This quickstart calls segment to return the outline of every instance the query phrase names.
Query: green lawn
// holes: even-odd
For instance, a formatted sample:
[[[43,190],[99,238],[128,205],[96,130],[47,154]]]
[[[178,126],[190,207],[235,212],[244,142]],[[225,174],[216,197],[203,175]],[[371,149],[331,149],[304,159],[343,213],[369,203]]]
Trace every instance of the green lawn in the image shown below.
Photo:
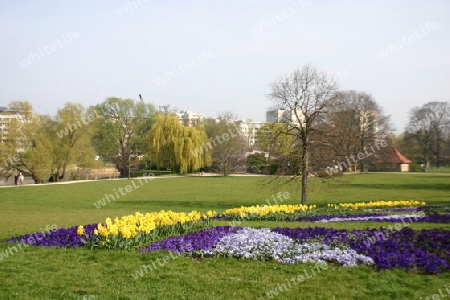
[[[141,253],[118,251],[91,251],[80,249],[53,249],[28,247],[0,261],[0,299],[268,299],[266,293],[291,279],[311,270],[311,265],[282,265],[278,263],[227,259],[212,259],[196,260],[184,257],[177,257],[136,280],[133,276],[144,265],[166,257],[167,253]],[[145,212],[171,209],[175,211],[207,210],[212,209],[219,211],[243,205],[263,205],[280,191],[290,193],[291,198],[283,203],[299,203],[299,193],[295,185],[281,187],[277,185],[267,185],[267,177],[174,177],[170,178],[157,178],[141,185],[134,178],[137,188],[132,188],[122,196],[118,191],[133,183],[129,180],[96,181],[72,184],[0,188],[0,241],[16,235],[33,232],[54,224],[58,227],[101,222],[107,217],[118,217],[138,211]],[[302,283],[291,287],[275,299],[418,299],[435,294],[449,283],[450,272],[437,275],[425,275],[394,271],[377,272],[367,267],[361,267],[349,269],[330,267]],[[344,176],[324,184],[318,181],[311,181],[309,204],[324,205],[328,203],[412,199],[426,201],[430,204],[450,205],[450,174],[409,173],[405,174],[365,174]],[[259,227],[296,226],[301,224],[282,222],[247,222],[242,225]],[[384,225],[380,223],[343,223],[332,225],[336,228],[359,228]],[[93,205],[107,194],[121,195],[110,203],[98,209]],[[440,226],[412,224],[413,229],[436,227],[450,229],[446,224]],[[7,250],[10,245],[0,244],[0,252]],[[300,226],[314,226],[312,222]],[[226,221],[216,223],[225,226]]]

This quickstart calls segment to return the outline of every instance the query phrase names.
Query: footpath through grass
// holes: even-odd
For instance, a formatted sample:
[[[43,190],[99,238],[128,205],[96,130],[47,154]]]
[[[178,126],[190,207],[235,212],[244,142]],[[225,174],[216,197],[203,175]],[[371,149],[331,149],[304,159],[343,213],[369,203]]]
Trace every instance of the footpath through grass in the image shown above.
[[[284,284],[288,288],[278,295],[270,294],[277,299],[417,299],[438,293],[439,289],[444,290],[450,279],[450,272],[434,275],[423,275],[394,270],[377,272],[367,267],[347,268],[330,267],[307,279],[300,285],[288,284],[291,279],[305,273],[311,274],[313,265],[284,265],[274,262],[228,259],[194,259],[169,255],[164,252],[144,254],[124,251],[92,251],[81,249],[55,249],[27,247],[0,261],[0,299],[269,299],[267,293]],[[299,203],[298,189],[293,186],[263,186],[265,179],[261,177],[184,177],[180,178],[157,178],[142,185],[122,194],[118,190],[132,183],[128,180],[101,181],[62,185],[32,186],[0,188],[0,241],[16,235],[34,232],[53,224],[59,227],[101,222],[107,217],[114,218],[138,211],[145,212],[171,209],[175,211],[210,210],[222,211],[226,209],[243,205],[267,205],[266,198],[274,205],[273,197],[279,192],[290,192],[291,198],[284,200],[284,204]],[[312,180],[309,204],[324,205],[328,203],[412,199],[426,201],[430,204],[450,205],[450,174],[437,174],[416,173],[412,174],[365,174],[344,176],[337,181],[324,184]],[[266,227],[289,226],[311,226],[313,223],[260,222],[245,222],[244,226]],[[362,224],[342,223],[334,225],[320,225],[340,228],[379,227],[384,223],[370,223]],[[93,204],[108,195],[114,195],[121,195],[99,209]],[[157,266],[147,273],[142,273],[143,264]],[[411,229],[432,228],[428,225],[411,224]],[[0,252],[8,250],[9,245],[0,244]],[[448,225],[431,227],[448,229]]]

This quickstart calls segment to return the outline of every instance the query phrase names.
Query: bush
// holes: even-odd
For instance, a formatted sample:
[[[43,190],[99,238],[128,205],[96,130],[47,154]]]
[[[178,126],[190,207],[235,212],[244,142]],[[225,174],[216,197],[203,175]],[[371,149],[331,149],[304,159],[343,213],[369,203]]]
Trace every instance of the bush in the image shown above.
[[[424,169],[420,164],[412,163],[409,166],[409,172],[424,172]]]
[[[264,167],[266,163],[266,159],[264,154],[260,153],[256,153],[254,154],[248,155],[246,162],[247,163],[248,171],[251,173],[258,173],[261,171],[262,167]]]
[[[274,163],[271,163],[269,169],[270,167],[270,175],[276,174],[278,171],[278,164]]]

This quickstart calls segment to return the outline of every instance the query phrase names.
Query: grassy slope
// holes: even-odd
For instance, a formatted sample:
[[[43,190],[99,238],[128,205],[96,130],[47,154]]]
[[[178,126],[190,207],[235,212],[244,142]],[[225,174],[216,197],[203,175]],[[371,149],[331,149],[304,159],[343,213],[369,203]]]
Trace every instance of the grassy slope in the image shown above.
[[[125,299],[264,299],[268,291],[306,271],[311,273],[311,265],[282,265],[272,262],[241,261],[230,259],[207,259],[199,261],[180,257],[136,280],[131,276],[143,266],[167,255],[163,253],[142,254],[130,252],[102,251],[93,252],[80,249],[67,250],[38,248],[27,248],[0,262],[0,299],[84,299]],[[265,204],[267,199],[279,191],[289,191],[293,197],[284,203],[298,203],[298,193],[290,187],[263,187],[261,177],[198,178],[200,177],[155,179],[100,209],[96,209],[93,203],[110,193],[129,184],[127,180],[90,182],[69,185],[29,186],[0,189],[0,241],[15,235],[31,232],[52,224],[62,227],[101,221],[108,217],[120,216],[137,211],[145,212],[166,209],[182,211],[214,209],[220,211],[232,207],[243,205]],[[334,268],[330,268],[281,294],[277,299],[344,299],[410,299],[435,294],[449,282],[450,274],[430,275],[411,274],[400,271],[376,272],[364,267],[353,269]],[[346,176],[338,182],[324,185],[311,183],[310,204],[375,200],[411,199],[424,200],[433,204],[450,204],[450,174],[369,174]],[[381,224],[368,223],[359,225],[353,224],[335,224],[335,228],[346,228],[376,226]],[[265,222],[255,222],[251,225],[275,227],[288,224]],[[0,251],[8,250],[8,245],[0,244]],[[414,228],[421,227],[414,223]]]

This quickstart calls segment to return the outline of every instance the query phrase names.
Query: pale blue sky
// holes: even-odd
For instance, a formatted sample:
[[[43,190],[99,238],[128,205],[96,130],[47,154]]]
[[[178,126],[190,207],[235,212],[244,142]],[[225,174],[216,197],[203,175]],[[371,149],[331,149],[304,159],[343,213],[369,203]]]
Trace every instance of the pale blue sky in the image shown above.
[[[307,63],[311,63],[321,70],[336,74],[341,88],[369,92],[392,118],[397,129],[402,130],[408,119],[408,109],[430,101],[449,101],[450,57],[450,40],[449,25],[450,1],[318,1],[284,1],[171,1],[117,0],[99,1],[68,0],[12,1],[0,0],[0,106],[6,105],[13,100],[29,100],[38,113],[53,114],[67,102],[78,102],[88,106],[99,103],[109,96],[138,99],[139,92],[149,102],[159,105],[168,103],[180,109],[189,109],[215,118],[220,111],[234,110],[241,119],[265,120],[265,110],[272,105],[267,97],[269,83],[279,76]],[[180,71],[177,66],[191,62],[191,69]],[[412,34],[411,41],[401,41]],[[255,34],[256,26],[263,30]],[[207,58],[200,62],[203,52]]]

